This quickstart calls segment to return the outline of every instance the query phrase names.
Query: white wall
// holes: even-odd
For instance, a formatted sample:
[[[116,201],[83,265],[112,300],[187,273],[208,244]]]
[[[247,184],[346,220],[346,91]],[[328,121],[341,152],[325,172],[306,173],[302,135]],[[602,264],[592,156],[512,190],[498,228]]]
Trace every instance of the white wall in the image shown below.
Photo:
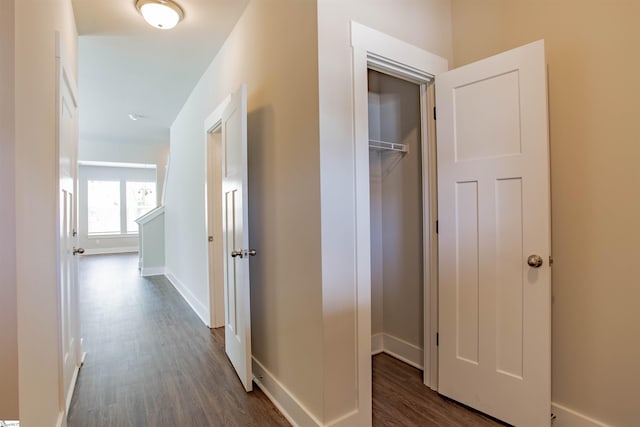
[[[161,144],[157,143],[143,144],[110,142],[82,139],[79,144],[79,161],[111,162],[116,163],[124,163],[155,164],[157,172],[157,185],[158,203],[161,204],[161,197],[166,173],[169,150],[168,144]]]
[[[251,258],[252,344],[254,358],[271,373],[266,380],[275,379],[313,416],[322,417],[323,409],[322,332],[320,258],[320,186],[319,179],[316,2],[292,0],[252,0],[224,45],[195,88],[171,128],[171,164],[167,187],[166,214],[166,268],[184,288],[196,307],[208,307],[207,258],[207,236],[205,230],[205,181],[204,120],[228,94],[238,89],[243,82],[248,84],[249,200],[250,245],[257,250],[258,256]],[[201,317],[210,318],[206,312]]]
[[[16,264],[15,251],[16,236],[15,231],[16,222],[15,209],[15,178],[14,85],[14,0],[0,0],[0,62],[0,201],[0,272],[0,332],[0,420],[18,419],[18,369]]]
[[[133,252],[138,251],[139,239],[137,235],[88,236],[88,180],[96,180],[150,182],[156,182],[156,169],[148,168],[136,168],[80,165],[78,176],[78,229],[79,245],[85,249],[87,254]],[[125,207],[123,202],[126,196],[121,187],[121,214],[127,215],[124,211]],[[156,194],[160,192],[156,188]]]
[[[449,59],[452,57],[451,40],[451,13],[449,0],[355,0],[351,1],[329,0],[318,0],[318,48],[319,66],[321,195],[322,217],[322,288],[325,350],[324,369],[327,378],[324,389],[325,403],[325,417],[330,420],[352,413],[358,417],[357,387],[357,358],[355,290],[354,157],[353,149],[352,60],[350,41],[350,20],[356,21]],[[360,405],[366,410],[366,403]]]
[[[55,31],[59,31],[72,76],[77,76],[77,34],[70,0],[15,0],[15,115],[16,257],[18,301],[19,403],[21,427],[54,427],[58,417],[58,368],[59,364],[56,291],[57,264],[56,259],[56,217],[57,183],[56,168],[58,156],[56,146],[56,64]]]
[[[640,214],[640,199],[638,195],[640,146],[637,141],[640,130],[638,94],[640,90],[640,56],[637,52],[640,41],[640,2],[632,0],[607,1],[585,0],[544,1],[512,0],[453,0],[453,35],[456,67],[544,37],[548,68],[551,164],[553,283],[552,328],[552,400],[581,414],[614,426],[634,426],[639,424],[640,342],[638,338],[640,287],[636,266],[640,255],[640,228],[636,225]],[[571,417],[565,410],[556,422],[557,426],[570,425]]]

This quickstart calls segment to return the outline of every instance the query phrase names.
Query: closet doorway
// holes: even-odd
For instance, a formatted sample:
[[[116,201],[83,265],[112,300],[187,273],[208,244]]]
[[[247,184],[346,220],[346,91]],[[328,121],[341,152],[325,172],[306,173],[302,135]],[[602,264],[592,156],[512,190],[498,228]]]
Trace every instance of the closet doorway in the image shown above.
[[[376,277],[376,238],[371,229],[378,223],[370,186],[372,163],[369,145],[380,145],[402,151],[407,146],[371,142],[369,136],[377,131],[375,125],[369,128],[370,115],[375,117],[376,103],[369,101],[370,69],[420,85],[423,230],[423,308],[424,384],[444,395],[514,425],[548,425],[550,408],[551,310],[549,153],[544,48],[542,40],[448,71],[447,60],[352,21],[355,144],[356,234],[356,278],[358,294],[358,363],[359,409],[361,422],[369,425],[371,372],[372,324],[374,281]],[[437,87],[438,118],[437,175],[436,171],[435,108],[432,87]],[[385,119],[380,102],[381,126]],[[382,99],[386,92],[378,87]],[[384,178],[380,198],[384,197]]]
[[[420,104],[420,85],[370,69],[367,73],[368,94],[369,162],[371,265],[371,328],[372,355],[384,352],[393,357],[424,371],[424,292],[425,288],[424,277],[430,275],[424,261],[424,242],[429,242],[429,229],[423,226],[425,210],[428,206],[423,203],[423,174],[428,175],[428,164],[423,171],[421,111]]]

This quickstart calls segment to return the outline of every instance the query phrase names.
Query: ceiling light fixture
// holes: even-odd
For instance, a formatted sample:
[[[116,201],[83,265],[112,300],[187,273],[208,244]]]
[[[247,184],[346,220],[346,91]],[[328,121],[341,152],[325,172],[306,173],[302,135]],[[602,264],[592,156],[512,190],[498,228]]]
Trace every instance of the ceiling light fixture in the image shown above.
[[[184,18],[184,14],[181,8],[176,3],[171,0],[136,0],[136,7],[140,12],[146,21],[152,26],[161,29],[170,29],[176,26],[178,22]]]

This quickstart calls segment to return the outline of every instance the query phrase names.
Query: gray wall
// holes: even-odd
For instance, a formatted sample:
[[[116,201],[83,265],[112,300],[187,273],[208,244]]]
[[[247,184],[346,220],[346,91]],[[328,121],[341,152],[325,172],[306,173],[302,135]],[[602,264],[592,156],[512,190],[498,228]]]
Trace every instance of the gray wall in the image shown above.
[[[171,128],[171,163],[166,196],[166,271],[180,281],[193,300],[192,304],[205,310],[201,317],[209,318],[207,241],[205,207],[205,149],[204,120],[224,99],[244,83],[248,85],[249,205],[250,244],[259,254],[250,261],[253,356],[312,414],[321,418],[323,410],[322,292],[321,286],[317,60],[317,19],[315,2],[291,0],[255,0],[250,3],[223,46],[188,99]]]

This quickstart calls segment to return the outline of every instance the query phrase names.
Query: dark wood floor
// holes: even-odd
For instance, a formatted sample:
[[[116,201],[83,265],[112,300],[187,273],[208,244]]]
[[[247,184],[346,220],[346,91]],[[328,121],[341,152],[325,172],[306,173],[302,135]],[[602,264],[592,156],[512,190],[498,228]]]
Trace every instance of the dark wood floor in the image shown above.
[[[87,355],[84,366],[81,370],[71,406],[68,427],[145,426],[161,427],[252,426],[289,426],[289,424],[263,393],[255,387],[252,393],[245,392],[224,352],[224,330],[209,330],[193,312],[165,278],[159,277],[145,279],[138,276],[136,255],[85,256],[80,263],[80,303],[84,345]]]
[[[286,426],[290,425],[257,386],[252,394],[245,392],[224,352],[224,333],[222,329],[211,331],[205,326],[166,279],[159,277],[145,279],[138,276],[137,254],[82,257],[80,264],[80,299],[82,330],[87,357],[80,373],[68,420],[68,427],[127,427]],[[373,358],[373,426],[498,426],[502,425],[438,395],[423,385],[420,371],[381,353]]]
[[[457,427],[506,426],[500,423],[453,401],[439,395],[425,386],[422,381],[422,372],[386,354],[382,353],[373,357],[373,425],[379,427],[396,426],[400,427],[415,426],[444,426]]]

